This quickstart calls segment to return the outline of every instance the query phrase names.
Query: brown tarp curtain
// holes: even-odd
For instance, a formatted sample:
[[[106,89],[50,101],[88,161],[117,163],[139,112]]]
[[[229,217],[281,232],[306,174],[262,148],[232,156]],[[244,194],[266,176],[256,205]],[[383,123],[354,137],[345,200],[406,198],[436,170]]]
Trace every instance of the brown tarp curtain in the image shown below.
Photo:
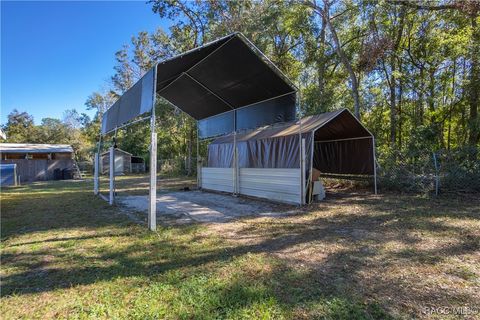
[[[300,168],[299,139],[299,130],[302,130],[302,137],[305,141],[305,170],[308,175],[312,157],[313,157],[313,167],[324,173],[349,174],[361,174],[370,175],[374,173],[373,166],[374,161],[373,154],[373,137],[353,116],[348,110],[340,110],[339,111],[303,118],[302,125],[298,122],[258,129],[237,135],[238,168]],[[233,134],[216,139],[208,148],[208,167],[233,167]],[[326,139],[334,140],[339,137],[336,141],[325,141]],[[312,139],[314,139],[314,146],[312,150]]]
[[[316,143],[314,145],[313,167],[323,173],[348,174],[355,174],[374,175],[373,163],[374,163],[372,148],[372,138],[367,138],[365,139],[359,139],[351,140]]]
[[[237,142],[238,158],[238,168],[300,168],[299,138],[300,134],[275,138],[243,141]],[[233,143],[224,143],[220,144],[211,144],[208,148],[208,167],[233,167]],[[305,141],[305,147],[307,155],[311,154],[311,142],[312,137],[311,133],[305,133],[301,136]],[[310,167],[310,157],[306,156],[306,167]]]

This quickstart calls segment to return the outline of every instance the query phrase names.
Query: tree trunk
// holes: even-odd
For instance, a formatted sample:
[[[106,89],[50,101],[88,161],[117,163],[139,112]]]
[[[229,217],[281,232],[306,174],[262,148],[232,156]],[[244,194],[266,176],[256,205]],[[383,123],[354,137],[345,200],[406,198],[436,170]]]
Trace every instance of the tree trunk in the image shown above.
[[[402,147],[402,113],[403,93],[403,82],[402,78],[400,78],[399,83],[398,104],[398,147],[400,151]],[[401,74],[403,71],[402,65],[402,61],[400,61],[399,64],[399,70]]]
[[[471,19],[471,24],[473,32],[472,35],[471,61],[470,78],[469,84],[470,88],[470,93],[469,102],[470,106],[469,119],[470,125],[469,144],[473,146],[478,144],[480,140],[480,120],[478,114],[478,110],[480,102],[480,67],[479,63],[480,45],[480,29],[477,25],[476,18],[474,15]]]
[[[424,76],[425,72],[423,66],[420,70],[419,81],[418,96],[416,117],[415,122],[417,126],[419,125],[423,125],[424,121],[424,104],[423,106],[424,100]]]
[[[396,140],[397,113],[396,104],[396,81],[395,72],[396,68],[395,63],[395,58],[393,54],[391,57],[391,65],[390,88],[390,143],[392,148],[396,147],[395,146]]]
[[[325,18],[326,17],[322,16],[322,22],[319,41],[318,48],[320,55],[319,59],[317,61],[317,70],[318,82],[320,101],[320,105],[323,109],[325,104],[326,99],[325,94],[325,79],[326,67],[325,50],[326,28],[326,23]],[[325,109],[321,111],[326,111]]]
[[[335,45],[335,50],[340,60],[348,72],[351,84],[351,92],[354,102],[354,113],[357,119],[360,120],[360,113],[361,105],[360,107],[359,86],[358,79],[348,58],[343,50],[335,28],[331,23],[329,13],[328,0],[324,0],[324,9],[316,7],[316,9],[320,11],[325,19],[325,21],[332,35],[333,40]]]

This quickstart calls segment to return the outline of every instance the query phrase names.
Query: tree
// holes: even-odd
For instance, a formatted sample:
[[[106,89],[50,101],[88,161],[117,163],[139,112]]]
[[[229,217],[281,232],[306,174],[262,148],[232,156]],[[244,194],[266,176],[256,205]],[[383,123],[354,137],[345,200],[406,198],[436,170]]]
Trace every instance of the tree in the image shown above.
[[[96,116],[81,127],[82,135],[93,142],[98,140],[101,114],[126,90],[157,62],[234,32],[240,31],[271,59],[300,89],[299,95],[302,112],[312,114],[348,107],[375,133],[377,146],[386,154],[392,149],[417,151],[478,145],[480,140],[479,99],[480,86],[479,71],[479,3],[474,1],[442,0],[435,2],[348,0],[306,0],[299,2],[291,0],[233,1],[222,0],[200,1],[170,0],[153,0],[148,3],[160,18],[168,20],[170,26],[168,31],[159,29],[152,33],[140,32],[119,50],[115,56],[117,61],[108,88],[92,94],[86,102],[87,108],[97,110]],[[159,98],[156,113],[160,124],[157,128],[159,158],[182,159],[190,168],[196,133],[195,123],[181,112]],[[146,155],[148,150],[148,124],[139,124],[117,134],[119,145],[129,151]]]
[[[331,34],[332,39],[335,47],[335,50],[340,60],[348,72],[350,80],[351,89],[351,93],[354,101],[354,113],[358,120],[360,116],[361,105],[359,91],[359,83],[358,78],[349,59],[348,58],[343,48],[343,45],[340,40],[338,35],[337,30],[332,21],[332,18],[330,14],[330,9],[332,4],[327,0],[323,0],[323,5],[318,4],[316,0],[308,1],[302,2],[307,6],[313,9],[317,13],[321,16],[322,22],[324,22],[328,28]]]
[[[8,115],[8,120],[3,129],[7,137],[7,141],[11,143],[30,143],[34,142],[37,138],[37,131],[34,125],[34,120],[32,116],[26,112],[21,112],[15,109]]]

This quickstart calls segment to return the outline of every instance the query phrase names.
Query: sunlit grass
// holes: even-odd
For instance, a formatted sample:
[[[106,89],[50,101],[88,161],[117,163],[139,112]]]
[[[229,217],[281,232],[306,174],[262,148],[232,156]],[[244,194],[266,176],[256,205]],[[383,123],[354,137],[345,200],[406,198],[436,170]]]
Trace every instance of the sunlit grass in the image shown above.
[[[332,200],[312,207],[300,215],[282,218],[252,218],[221,225],[196,225],[161,227],[154,233],[128,219],[120,210],[93,196],[91,182],[55,181],[2,190],[2,283],[0,303],[2,319],[41,319],[50,318],[111,319],[375,319],[422,317],[418,310],[424,303],[452,303],[468,305],[475,301],[475,289],[479,284],[478,251],[480,222],[476,202],[462,205],[462,201],[447,200],[432,204],[431,200],[392,196],[377,198]],[[125,191],[138,182],[138,177],[122,177],[121,182]],[[175,189],[189,181],[172,179],[163,183]],[[446,291],[438,291],[435,300],[429,300],[440,287],[445,285]]]

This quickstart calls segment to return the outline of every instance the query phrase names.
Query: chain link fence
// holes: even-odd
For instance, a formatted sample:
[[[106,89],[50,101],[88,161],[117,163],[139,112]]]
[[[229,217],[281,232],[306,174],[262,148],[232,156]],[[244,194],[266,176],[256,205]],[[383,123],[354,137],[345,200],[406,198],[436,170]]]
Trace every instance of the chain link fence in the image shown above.
[[[377,156],[377,173],[379,190],[403,192],[407,193],[428,194],[438,195],[444,193],[465,193],[480,192],[480,148],[474,147],[465,147],[448,150],[442,150],[435,152],[428,151],[422,152],[407,152],[391,151]],[[190,159],[186,157],[179,157],[170,159],[159,159],[157,169],[159,174],[167,176],[197,176],[197,160],[195,156]]]
[[[466,147],[450,150],[442,150],[435,152],[404,152],[394,151],[387,154],[378,154],[377,170],[379,187],[384,190],[396,191],[412,193],[436,194],[445,193],[462,193],[480,192],[480,152],[479,148],[473,147]]]
[[[438,192],[480,192],[480,148],[472,147],[466,147],[448,151],[444,150],[434,153],[438,163],[438,182],[439,180]]]

